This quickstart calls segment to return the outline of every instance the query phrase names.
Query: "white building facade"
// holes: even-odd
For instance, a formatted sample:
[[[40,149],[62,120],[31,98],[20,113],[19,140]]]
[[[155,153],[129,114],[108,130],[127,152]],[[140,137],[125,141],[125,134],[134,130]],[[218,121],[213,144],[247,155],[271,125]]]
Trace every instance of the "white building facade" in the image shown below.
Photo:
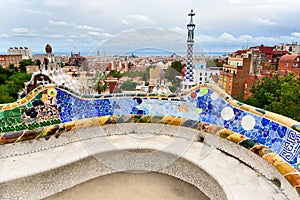
[[[220,73],[220,71],[218,67],[206,67],[206,63],[199,63],[194,66],[194,79],[198,86],[198,84],[201,84],[208,83],[213,84],[215,83],[214,78],[215,77],[219,77]]]
[[[8,50],[8,55],[22,55],[22,59],[32,59],[32,53],[31,49],[30,49],[26,47],[10,47]]]
[[[281,50],[285,50],[287,51],[291,54],[295,54],[300,55],[300,44],[296,43],[298,42],[294,42],[290,44],[284,44],[282,43],[276,46],[276,49]]]

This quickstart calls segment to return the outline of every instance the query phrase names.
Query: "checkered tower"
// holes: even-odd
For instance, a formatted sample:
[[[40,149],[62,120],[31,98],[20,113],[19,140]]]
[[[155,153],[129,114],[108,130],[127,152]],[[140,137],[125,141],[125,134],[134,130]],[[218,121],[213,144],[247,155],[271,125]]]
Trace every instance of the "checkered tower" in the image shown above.
[[[182,84],[183,86],[183,91],[185,91],[196,85],[196,83],[194,80],[194,76],[193,57],[193,51],[194,39],[194,35],[195,25],[193,21],[193,17],[195,14],[193,11],[192,9],[191,12],[187,15],[190,16],[190,20],[189,24],[187,24],[188,33],[187,46],[187,58],[184,75],[184,79]]]

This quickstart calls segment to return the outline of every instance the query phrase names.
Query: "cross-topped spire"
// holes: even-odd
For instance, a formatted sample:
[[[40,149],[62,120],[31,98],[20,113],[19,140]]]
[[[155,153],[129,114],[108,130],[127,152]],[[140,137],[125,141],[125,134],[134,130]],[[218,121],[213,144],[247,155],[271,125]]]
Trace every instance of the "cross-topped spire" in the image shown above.
[[[189,24],[187,24],[188,33],[187,44],[187,56],[186,65],[184,71],[184,75],[182,85],[183,86],[182,91],[184,91],[184,92],[188,90],[192,87],[196,85],[196,83],[194,79],[194,75],[193,56],[193,51],[194,37],[194,33],[195,25],[193,22],[193,17],[195,14],[193,11],[192,9],[191,12],[187,15],[190,16],[190,20]]]
[[[195,14],[193,11],[193,9],[191,9],[191,12],[187,15],[191,17],[190,20],[190,24],[193,24],[193,17]]]

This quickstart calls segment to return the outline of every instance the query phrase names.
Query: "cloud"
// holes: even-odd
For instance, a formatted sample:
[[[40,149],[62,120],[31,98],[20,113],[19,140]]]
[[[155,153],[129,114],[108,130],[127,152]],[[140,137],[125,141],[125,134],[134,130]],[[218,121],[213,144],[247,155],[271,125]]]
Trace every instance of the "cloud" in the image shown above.
[[[93,36],[95,36],[98,37],[102,35],[98,32],[94,31],[90,31],[89,30],[88,35]]]
[[[78,38],[78,36],[73,34],[68,36],[70,37],[68,38]]]
[[[226,33],[222,33],[220,36],[220,38],[226,41],[234,41],[235,40],[234,36],[230,34],[225,32]]]
[[[22,27],[17,27],[19,28],[13,28],[12,31],[14,33],[20,33],[21,34],[28,33],[28,30],[27,29]]]
[[[113,36],[112,34],[108,33],[99,32],[95,31],[89,31],[85,34],[81,34],[80,37],[83,38],[91,38],[89,39],[93,38],[102,39],[107,39]]]
[[[71,26],[71,24],[64,21],[58,21],[48,20],[49,23],[54,25],[67,26]]]
[[[64,26],[70,26],[76,29],[90,31],[101,31],[103,30],[97,27],[86,25],[77,25],[73,23],[69,23],[64,21],[57,21],[49,20],[48,22],[51,24],[55,25]]]
[[[18,28],[13,28],[12,31],[12,35],[15,36],[19,36],[30,37],[34,37],[38,35],[34,33],[29,31],[28,29],[21,27],[16,27]]]
[[[281,5],[287,2],[287,0],[263,0],[265,1],[259,0],[229,0],[229,3],[233,5],[250,6],[276,6]]]
[[[203,28],[204,29],[206,30],[210,30],[213,29],[209,26],[204,25]]]
[[[187,32],[187,30],[177,26],[170,28],[169,30],[173,31],[180,34],[186,34]]]
[[[100,28],[87,25],[77,25],[76,28],[81,30],[94,31],[102,31],[102,29],[100,29]]]
[[[43,0],[43,4],[46,6],[51,7],[63,7],[67,6],[67,5],[66,1],[62,0]]]
[[[66,37],[62,34],[50,34],[52,35],[48,35],[48,38],[57,39],[61,39]]]
[[[299,37],[300,37],[300,32],[294,32],[293,31],[292,36]]]
[[[122,18],[121,23],[128,25],[130,24],[127,20],[123,19]]]
[[[22,9],[22,11],[24,11],[30,14],[46,15],[49,15],[47,16],[51,15],[51,12],[44,11],[40,10],[26,9]]]
[[[113,34],[109,33],[102,33],[102,36],[105,38],[110,38],[114,36]]]
[[[124,24],[152,24],[152,25],[157,23],[151,19],[147,16],[142,15],[138,14],[134,15],[129,15],[128,14],[127,19],[123,19],[120,21]]]
[[[62,43],[68,45],[70,45],[74,43],[76,41],[73,39],[68,38],[68,39],[63,40]]]
[[[3,33],[1,35],[0,33],[0,38],[9,38],[10,36],[10,35]]]
[[[258,18],[254,18],[254,22],[258,23],[256,24],[265,25],[272,26],[277,24],[277,23],[268,19]]]

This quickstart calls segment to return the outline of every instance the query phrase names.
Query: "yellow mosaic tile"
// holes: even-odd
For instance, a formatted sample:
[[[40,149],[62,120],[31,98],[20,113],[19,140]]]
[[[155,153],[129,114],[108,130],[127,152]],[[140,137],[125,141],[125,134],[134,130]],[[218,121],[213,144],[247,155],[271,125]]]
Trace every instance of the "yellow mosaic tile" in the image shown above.
[[[234,132],[227,129],[222,129],[215,134],[223,138],[226,138],[231,135],[235,133]]]
[[[99,122],[98,122],[97,118],[84,118],[86,119],[79,120],[75,122],[75,125],[77,129],[78,129],[94,126],[99,126]]]
[[[284,175],[287,174],[296,172],[296,171],[291,165],[286,162],[282,162],[284,163],[280,163],[276,165],[275,166],[275,167],[280,173]]]
[[[275,165],[285,162],[283,158],[278,155],[274,153],[270,153],[272,154],[268,154],[262,157],[266,160],[266,161],[273,165]]]
[[[300,186],[300,174],[296,173],[294,174],[289,174],[284,177],[290,182],[290,184],[294,187]]]
[[[235,133],[230,135],[225,139],[232,141],[236,143],[238,143],[248,138],[240,134],[236,133]]]
[[[110,117],[108,116],[100,116],[102,117],[97,117],[99,125],[104,125],[108,119]]]
[[[183,118],[179,118],[171,116],[166,116],[161,120],[165,123],[171,125],[179,126],[184,120]]]

